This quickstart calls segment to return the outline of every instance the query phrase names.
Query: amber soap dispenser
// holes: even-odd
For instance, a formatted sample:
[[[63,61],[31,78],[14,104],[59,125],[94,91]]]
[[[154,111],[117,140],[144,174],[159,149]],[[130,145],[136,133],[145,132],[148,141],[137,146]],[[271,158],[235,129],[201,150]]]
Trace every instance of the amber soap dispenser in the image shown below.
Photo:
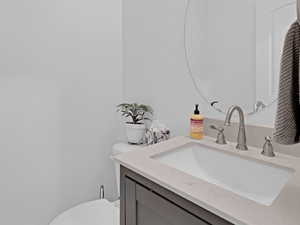
[[[204,118],[202,114],[201,116],[199,109],[199,105],[197,104],[196,103],[194,113],[191,117],[190,122],[190,136],[191,138],[200,140],[203,139],[204,135]]]

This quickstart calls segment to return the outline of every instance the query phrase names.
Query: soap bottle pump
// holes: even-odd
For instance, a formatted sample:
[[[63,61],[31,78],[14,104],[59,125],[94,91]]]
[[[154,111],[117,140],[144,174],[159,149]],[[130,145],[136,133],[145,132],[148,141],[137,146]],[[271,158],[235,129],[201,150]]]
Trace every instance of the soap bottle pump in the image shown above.
[[[202,114],[201,116],[199,109],[199,105],[197,104],[196,103],[194,113],[191,117],[190,122],[190,134],[191,138],[200,140],[203,139],[204,135],[204,118]]]

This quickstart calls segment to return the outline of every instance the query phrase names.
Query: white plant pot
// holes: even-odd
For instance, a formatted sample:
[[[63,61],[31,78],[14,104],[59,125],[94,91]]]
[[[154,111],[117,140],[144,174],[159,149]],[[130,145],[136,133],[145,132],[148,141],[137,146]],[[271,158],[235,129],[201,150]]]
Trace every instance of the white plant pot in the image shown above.
[[[142,143],[142,139],[144,138],[146,130],[145,124],[135,124],[127,123],[125,124],[126,128],[126,131],[128,142],[134,144],[140,144]]]

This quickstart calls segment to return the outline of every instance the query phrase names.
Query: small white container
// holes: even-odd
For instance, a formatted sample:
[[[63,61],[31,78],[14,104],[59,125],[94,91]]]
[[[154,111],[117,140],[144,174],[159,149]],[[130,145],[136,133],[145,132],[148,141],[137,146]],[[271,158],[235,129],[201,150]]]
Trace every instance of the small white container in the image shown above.
[[[126,129],[127,139],[129,143],[134,144],[141,144],[144,137],[145,136],[146,128],[145,124],[140,124],[126,123],[125,125]]]

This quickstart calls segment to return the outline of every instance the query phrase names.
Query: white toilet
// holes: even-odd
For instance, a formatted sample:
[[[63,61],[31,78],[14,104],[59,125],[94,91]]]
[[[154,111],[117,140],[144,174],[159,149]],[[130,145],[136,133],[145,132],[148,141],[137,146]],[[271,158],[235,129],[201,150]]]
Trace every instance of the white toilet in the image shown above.
[[[98,200],[85,203],[79,205],[64,212],[55,218],[49,225],[119,225],[120,216],[119,213],[119,206],[118,201],[114,202],[110,202],[105,199],[100,199],[102,200]],[[140,146],[135,146],[124,143],[119,143],[114,145],[113,144],[112,152],[112,156],[119,154],[125,153],[133,150],[141,148]],[[116,176],[117,180],[118,194],[120,193],[119,178],[120,180],[120,165],[115,162]]]

